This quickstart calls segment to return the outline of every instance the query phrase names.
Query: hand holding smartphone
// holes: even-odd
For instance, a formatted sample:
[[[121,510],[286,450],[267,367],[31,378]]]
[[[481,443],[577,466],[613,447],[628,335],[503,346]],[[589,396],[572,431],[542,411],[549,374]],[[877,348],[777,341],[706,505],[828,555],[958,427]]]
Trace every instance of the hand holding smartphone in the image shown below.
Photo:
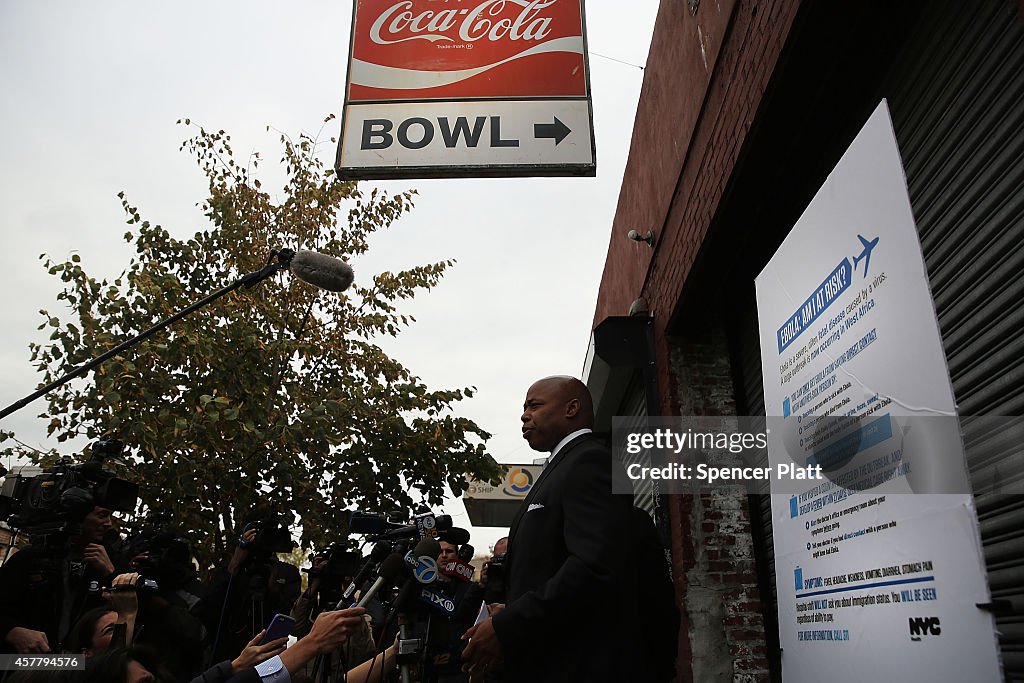
[[[290,636],[296,622],[294,619],[287,615],[278,613],[273,618],[267,627],[266,632],[259,644],[262,645],[278,639]]]

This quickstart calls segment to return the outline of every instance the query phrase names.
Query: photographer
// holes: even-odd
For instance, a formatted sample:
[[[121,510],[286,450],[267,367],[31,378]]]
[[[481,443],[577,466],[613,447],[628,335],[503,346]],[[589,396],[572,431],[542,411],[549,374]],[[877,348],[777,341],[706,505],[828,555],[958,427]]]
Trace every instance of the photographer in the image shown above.
[[[200,595],[204,589],[198,583],[188,540],[159,521],[150,520],[144,524],[142,530],[127,539],[122,549],[132,556],[131,567],[148,579],[137,594],[139,613],[136,642],[147,646],[157,653],[177,679],[187,679],[201,671],[206,663],[204,652],[208,644],[208,633],[199,616]]]
[[[505,599],[505,591],[504,568],[508,544],[508,537],[501,537],[494,545],[491,558],[484,563],[480,575],[480,583],[485,589],[485,602],[489,605],[493,603],[503,603]]]
[[[213,635],[214,646],[213,661],[226,658],[242,650],[253,635],[267,625],[275,613],[288,614],[301,591],[301,580],[298,568],[277,558],[275,553],[291,551],[293,545],[289,534],[273,514],[262,512],[250,516],[227,563],[213,575],[210,589],[207,627]]]
[[[124,647],[133,643],[139,606],[135,585],[139,578],[137,573],[119,575],[113,579],[110,590],[103,591],[102,596],[109,604],[105,607],[94,608],[84,613],[77,621],[70,632],[66,647],[66,652],[80,654],[90,657],[100,654],[111,648]]]
[[[306,590],[301,593],[292,606],[290,616],[297,621],[293,634],[300,637],[308,633],[316,616],[325,609],[331,609],[342,597],[345,589],[357,573],[360,557],[357,553],[345,551],[333,546],[321,553],[315,554],[311,557],[312,568],[302,571],[308,573],[308,584]]]
[[[71,624],[86,610],[104,605],[101,596],[90,586],[109,586],[116,573],[116,557],[104,542],[114,530],[111,509],[96,506],[77,523],[77,532],[65,543],[58,536],[58,542],[42,542],[21,550],[0,567],[0,630],[8,653],[46,653],[59,651],[68,634]]]

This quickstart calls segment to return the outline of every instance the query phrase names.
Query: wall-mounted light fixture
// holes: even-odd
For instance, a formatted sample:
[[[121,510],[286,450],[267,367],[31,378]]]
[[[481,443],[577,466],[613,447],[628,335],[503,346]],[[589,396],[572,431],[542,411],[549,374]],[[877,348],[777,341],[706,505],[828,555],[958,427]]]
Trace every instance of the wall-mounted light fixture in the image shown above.
[[[633,301],[629,309],[628,314],[630,317],[641,316],[649,316],[649,309],[647,301],[644,297],[639,297]]]
[[[631,240],[639,242],[646,242],[652,249],[654,245],[654,233],[650,230],[642,235],[637,230],[631,230],[627,233],[627,237]]]

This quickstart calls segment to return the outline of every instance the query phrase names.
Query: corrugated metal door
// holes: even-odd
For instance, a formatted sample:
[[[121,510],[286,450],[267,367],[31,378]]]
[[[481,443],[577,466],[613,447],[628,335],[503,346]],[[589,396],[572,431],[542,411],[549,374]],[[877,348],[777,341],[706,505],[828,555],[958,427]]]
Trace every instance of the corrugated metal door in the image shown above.
[[[904,51],[906,59],[894,66],[888,95],[960,415],[1024,415],[1024,240],[1024,28],[1015,3],[990,1],[970,3],[941,2]],[[1009,680],[1024,680],[1024,501],[1021,496],[978,493],[976,501],[993,599],[1008,601],[1006,613],[997,617],[1005,671]],[[1022,459],[1020,442],[991,448],[984,434],[965,429],[967,457],[976,493],[992,485],[985,473],[999,461],[1010,469]]]

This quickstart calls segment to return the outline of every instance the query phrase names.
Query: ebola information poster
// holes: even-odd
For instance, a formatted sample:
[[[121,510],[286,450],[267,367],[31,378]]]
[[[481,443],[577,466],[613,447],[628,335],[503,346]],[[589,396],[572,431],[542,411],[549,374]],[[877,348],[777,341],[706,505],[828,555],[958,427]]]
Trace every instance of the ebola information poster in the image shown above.
[[[772,510],[783,677],[785,681],[1001,681],[994,619],[984,608],[990,598],[952,388],[900,157],[887,106],[880,104],[756,282],[770,464],[821,468],[822,477],[784,490],[772,483]]]

